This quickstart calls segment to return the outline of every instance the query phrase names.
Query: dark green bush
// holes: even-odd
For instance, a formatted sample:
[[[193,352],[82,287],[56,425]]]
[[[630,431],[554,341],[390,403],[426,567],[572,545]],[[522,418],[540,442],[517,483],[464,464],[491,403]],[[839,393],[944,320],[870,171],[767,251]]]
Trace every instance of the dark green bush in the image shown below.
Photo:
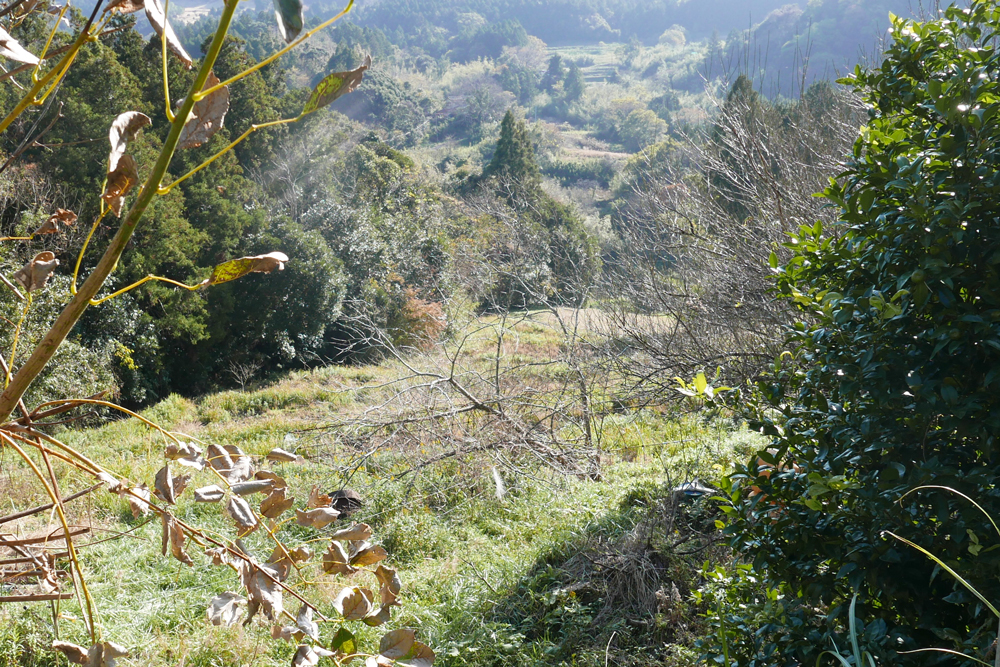
[[[733,474],[732,542],[769,584],[808,609],[807,618],[762,629],[741,664],[813,664],[844,624],[853,592],[860,591],[858,617],[882,631],[867,643],[886,665],[944,664],[939,654],[901,655],[899,650],[946,645],[983,659],[996,634],[996,619],[923,555],[885,535],[890,529],[942,558],[992,600],[1000,599],[1000,555],[991,526],[970,503],[942,491],[923,490],[900,502],[903,495],[925,484],[952,487],[975,499],[993,516],[1000,515],[1000,235],[996,203],[1000,194],[1000,52],[994,38],[1000,28],[1000,11],[993,2],[976,2],[967,10],[950,8],[937,20],[922,23],[894,20],[893,40],[880,67],[843,79],[863,94],[871,117],[858,139],[846,171],[824,193],[843,212],[834,229],[804,226],[792,236],[787,262],[772,254],[778,296],[799,307],[803,320],[788,332],[787,351],[759,385],[751,421],[772,439],[771,448]],[[951,656],[946,664],[967,664]]]

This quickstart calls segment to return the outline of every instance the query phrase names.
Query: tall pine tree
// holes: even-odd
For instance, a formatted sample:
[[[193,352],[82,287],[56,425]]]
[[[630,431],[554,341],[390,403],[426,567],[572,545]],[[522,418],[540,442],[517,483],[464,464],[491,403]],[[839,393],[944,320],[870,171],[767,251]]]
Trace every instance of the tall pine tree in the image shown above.
[[[502,121],[500,135],[494,156],[484,172],[485,176],[495,179],[511,190],[511,196],[531,200],[536,200],[541,187],[541,174],[535,158],[534,148],[525,121],[517,118],[512,111],[508,109]]]

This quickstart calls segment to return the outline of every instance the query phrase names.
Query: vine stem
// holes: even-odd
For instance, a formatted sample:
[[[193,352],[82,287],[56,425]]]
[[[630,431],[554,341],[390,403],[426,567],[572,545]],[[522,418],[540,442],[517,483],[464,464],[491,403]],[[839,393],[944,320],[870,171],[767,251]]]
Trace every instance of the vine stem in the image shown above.
[[[7,420],[30,385],[49,362],[113,271],[133,234],[139,221],[154,197],[173,156],[184,125],[196,101],[196,92],[202,90],[217,59],[237,8],[239,0],[227,0],[212,42],[188,93],[181,105],[164,143],[160,154],[138,196],[98,264],[53,324],[43,339],[0,396],[0,423]],[[0,122],[0,133],[14,119],[10,117]],[[50,72],[40,82],[50,78]]]

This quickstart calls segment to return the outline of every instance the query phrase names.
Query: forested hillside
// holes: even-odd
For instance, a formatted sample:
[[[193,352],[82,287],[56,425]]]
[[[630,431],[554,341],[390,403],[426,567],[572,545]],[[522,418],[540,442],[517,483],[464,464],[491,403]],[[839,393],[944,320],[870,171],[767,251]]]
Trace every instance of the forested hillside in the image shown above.
[[[495,667],[500,665],[738,667],[997,665],[998,377],[1000,314],[997,226],[1000,8],[990,0],[933,10],[903,0],[782,2],[721,0],[358,0],[357,5],[123,0],[77,7],[39,0],[0,3],[0,502],[0,667],[239,666]]]

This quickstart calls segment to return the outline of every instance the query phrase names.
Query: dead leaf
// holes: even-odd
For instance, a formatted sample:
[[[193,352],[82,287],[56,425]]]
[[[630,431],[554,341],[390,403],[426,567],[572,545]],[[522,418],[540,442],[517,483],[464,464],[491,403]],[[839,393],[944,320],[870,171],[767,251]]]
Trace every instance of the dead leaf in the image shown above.
[[[151,119],[144,114],[136,111],[128,111],[119,115],[112,124],[109,131],[109,138],[111,149],[109,156],[108,174],[113,173],[117,168],[119,161],[124,156],[130,141],[134,140],[138,132],[147,125],[151,124]]]
[[[155,492],[158,498],[170,504],[175,504],[175,499],[173,489],[172,477],[168,466],[165,466],[156,473],[154,485]]]
[[[268,480],[252,480],[233,484],[230,489],[232,492],[240,496],[245,496],[272,490],[272,482]]]
[[[206,97],[195,102],[191,111],[191,115],[183,127],[177,146],[178,149],[194,148],[206,143],[217,131],[223,127],[225,115],[229,109],[230,97],[228,85],[214,91]],[[221,83],[214,73],[210,72],[202,90],[206,90]]]
[[[71,643],[59,641],[52,642],[53,649],[64,654],[70,662],[82,665],[86,665],[88,661],[88,651],[82,647]]]
[[[271,480],[274,489],[279,489],[286,488],[287,484],[284,478],[270,471],[264,470],[260,470],[255,473],[254,477],[257,479],[266,480]]]
[[[401,658],[408,654],[412,648],[416,640],[414,630],[402,628],[391,631],[382,637],[379,648],[379,654],[391,659],[396,659]]]
[[[348,554],[340,542],[335,541],[331,541],[330,545],[324,555],[323,560],[323,570],[328,574],[332,574],[349,575],[357,572],[357,569],[350,566]]]
[[[123,14],[130,14],[142,10],[144,7],[142,0],[113,0],[106,6],[106,10],[110,12],[117,12]]]
[[[137,163],[131,155],[123,155],[119,159],[115,170],[107,174],[107,180],[102,197],[118,218],[120,217],[126,194],[139,182]]]
[[[273,639],[286,641],[289,642],[298,642],[302,640],[305,635],[298,627],[274,625],[271,629],[271,635]]]
[[[260,513],[264,516],[270,519],[276,519],[283,513],[292,507],[295,498],[286,497],[287,488],[277,488],[272,490],[271,494],[261,502]]]
[[[48,219],[32,234],[35,235],[42,235],[58,233],[61,225],[69,226],[73,226],[77,220],[77,216],[73,211],[61,208],[57,208],[56,212],[50,215]]]
[[[122,492],[122,482],[106,472],[100,472],[96,475],[100,481],[107,484],[109,492],[118,494]]]
[[[168,466],[164,466],[156,475],[154,486],[154,493],[157,498],[170,504],[176,504],[176,500],[183,492],[187,487],[191,477],[190,475],[185,475],[173,477],[170,472]]]
[[[266,456],[266,460],[274,462],[297,462],[303,459],[297,455],[280,448],[273,448]]]
[[[200,471],[205,468],[206,462],[203,456],[202,450],[193,443],[170,443],[165,450],[165,458],[176,461],[182,465],[193,468]]]
[[[273,0],[279,30],[283,39],[288,43],[294,40],[299,34],[303,27],[303,3],[299,0]]]
[[[340,529],[330,535],[331,539],[335,540],[346,541],[367,540],[372,537],[372,529],[366,524],[354,524],[348,527]]]
[[[292,667],[313,667],[318,664],[320,657],[332,657],[334,653],[317,646],[300,645],[293,659]]]
[[[228,551],[222,547],[216,547],[214,548],[206,549],[205,554],[211,557],[213,565],[218,566],[231,563]]]
[[[336,510],[329,508],[317,508],[309,510],[296,510],[296,518],[298,525],[311,528],[321,529],[333,522],[339,517],[340,513]]]
[[[314,112],[328,105],[340,97],[355,90],[362,81],[364,72],[372,66],[371,56],[367,55],[362,65],[352,71],[334,73],[327,75],[316,85],[309,99],[303,108],[302,115]]]
[[[208,447],[208,464],[214,469],[220,473],[233,467],[233,462],[226,450],[219,446],[211,443]]]
[[[211,276],[203,282],[202,286],[216,285],[238,279],[251,273],[270,273],[275,270],[284,270],[284,264],[290,260],[283,252],[273,252],[264,255],[245,257],[225,262],[214,267]]]
[[[271,564],[277,565],[289,570],[293,563],[298,563],[308,561],[313,555],[312,550],[303,545],[294,549],[284,548],[280,546],[276,546],[267,562]]]
[[[171,514],[165,512],[161,514],[162,530],[161,548],[163,556],[167,554],[168,547],[174,558],[187,565],[192,566],[194,561],[184,552],[185,537],[181,526]]]
[[[329,495],[326,494],[319,491],[319,487],[314,485],[311,489],[307,503],[307,507],[312,508],[330,507],[333,502]]]
[[[33,65],[39,64],[39,59],[21,46],[19,42],[15,39],[4,29],[0,27],[0,55],[16,61]]]
[[[167,48],[179,58],[188,70],[194,63],[183,47],[166,18],[159,0],[143,0],[143,7],[150,24],[159,37],[166,38]]]
[[[217,485],[211,485],[195,490],[194,500],[201,503],[218,502],[224,498],[225,494],[224,490]]]
[[[14,278],[23,288],[29,292],[44,288],[59,262],[51,251],[44,251],[39,253],[27,264],[14,274]]]
[[[382,605],[377,612],[373,612],[361,620],[367,625],[373,627],[378,627],[390,621],[391,617],[390,606],[386,605]]]
[[[373,608],[372,598],[373,598],[371,591],[365,588],[356,587],[344,588],[333,602],[333,606],[344,619],[349,621],[362,619],[370,614]]]
[[[391,660],[381,655],[371,656],[366,658],[365,667],[393,667],[395,663]]]
[[[253,475],[252,459],[238,447],[234,445],[225,445],[224,449],[229,456],[232,462],[232,466],[227,470],[219,472],[228,480],[230,484],[235,484],[250,479]]]
[[[138,519],[149,514],[149,501],[151,497],[147,484],[142,484],[137,487],[132,488],[130,493],[125,496],[130,506],[131,511],[134,518]]]
[[[401,580],[396,570],[384,566],[380,564],[375,573],[375,575],[380,584],[380,600],[383,605],[394,606],[399,604],[397,600],[401,589]]]
[[[229,501],[226,507],[227,511],[236,523],[239,530],[239,536],[242,537],[256,530],[259,524],[250,507],[245,500],[237,496],[232,496]]]
[[[237,623],[242,613],[242,608],[247,602],[246,598],[234,592],[224,592],[211,600],[207,611],[208,620],[215,626],[223,625],[227,627],[231,627]]]
[[[428,646],[418,641],[415,642],[408,655],[401,660],[397,661],[396,665],[403,665],[407,667],[431,667],[436,657],[433,650]]]
[[[268,619],[272,621],[281,616],[283,608],[282,601],[282,590],[276,582],[283,578],[285,570],[279,566],[266,564],[258,566],[242,559],[237,567],[241,581],[248,591],[248,617],[245,624],[250,622],[258,610],[262,611]]]
[[[315,641],[319,642],[319,626],[312,620],[313,608],[306,604],[302,604],[296,618],[296,624],[301,631]]]
[[[350,559],[350,565],[358,567],[373,565],[381,561],[388,557],[388,554],[384,548],[378,545],[364,546],[356,550]]]
[[[103,642],[105,643],[96,644],[91,647],[88,652],[88,667],[115,667],[117,658],[122,657],[128,657],[128,652],[124,648],[111,642]]]

